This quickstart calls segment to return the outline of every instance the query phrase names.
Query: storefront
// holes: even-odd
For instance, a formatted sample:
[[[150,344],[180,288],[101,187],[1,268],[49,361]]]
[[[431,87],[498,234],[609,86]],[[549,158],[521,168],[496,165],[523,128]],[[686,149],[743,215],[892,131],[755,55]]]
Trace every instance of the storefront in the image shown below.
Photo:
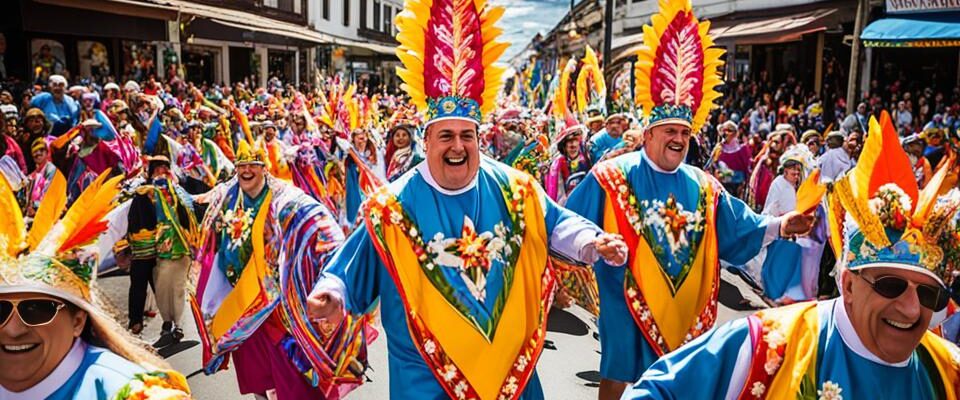
[[[63,74],[71,80],[90,79],[101,81],[107,77],[117,77],[124,79],[144,80],[157,74],[158,45],[167,41],[166,23],[159,20],[51,5],[28,1],[12,3],[0,19],[5,46],[0,53],[4,55],[0,70],[4,71],[4,77],[24,82],[44,82],[51,73]]]
[[[887,0],[884,17],[871,22],[863,31],[860,38],[867,51],[864,82],[876,81],[888,83],[906,79],[919,88],[930,88],[934,90],[949,93],[956,87],[960,86],[960,4],[956,2],[904,2]]]

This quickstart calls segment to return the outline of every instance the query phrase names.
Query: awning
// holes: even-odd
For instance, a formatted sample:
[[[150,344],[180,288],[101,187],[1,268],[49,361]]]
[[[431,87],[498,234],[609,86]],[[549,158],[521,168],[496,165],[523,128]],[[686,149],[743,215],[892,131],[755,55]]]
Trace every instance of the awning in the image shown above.
[[[805,11],[778,15],[770,17],[733,19],[726,16],[714,20],[709,32],[716,44],[722,46],[726,42],[734,42],[738,44],[759,44],[782,43],[801,40],[803,35],[824,30],[837,24],[842,14],[837,8],[822,8]],[[633,56],[643,45],[643,33],[638,33],[633,35],[615,38],[612,42],[614,56],[612,64],[621,59]]]
[[[308,27],[274,19],[243,11],[179,0],[34,0],[39,2],[61,6],[96,10],[105,12],[167,20],[185,20],[192,16],[208,19],[212,22],[234,28],[282,36],[317,44],[333,44],[363,48],[382,54],[394,54],[394,47],[343,38],[312,30]]]
[[[861,34],[860,39],[866,47],[955,47],[960,46],[960,12],[938,12],[934,13],[902,14],[877,20],[869,24]]]

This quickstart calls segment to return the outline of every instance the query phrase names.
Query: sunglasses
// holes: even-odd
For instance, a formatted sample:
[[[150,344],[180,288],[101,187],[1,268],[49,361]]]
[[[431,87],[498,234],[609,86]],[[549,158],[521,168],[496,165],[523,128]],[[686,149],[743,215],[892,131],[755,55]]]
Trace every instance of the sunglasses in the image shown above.
[[[10,319],[15,308],[22,322],[26,325],[32,327],[42,326],[50,323],[61,309],[65,307],[65,304],[59,301],[50,299],[27,299],[14,301],[8,300],[0,300],[0,327],[4,326]]]
[[[904,294],[910,286],[910,282],[904,279],[894,276],[881,276],[877,278],[872,282],[859,272],[853,273],[872,286],[873,290],[878,294],[888,299],[895,299]],[[945,308],[949,299],[949,297],[946,289],[924,284],[917,284],[917,295],[919,303],[924,307],[932,310],[936,312]]]

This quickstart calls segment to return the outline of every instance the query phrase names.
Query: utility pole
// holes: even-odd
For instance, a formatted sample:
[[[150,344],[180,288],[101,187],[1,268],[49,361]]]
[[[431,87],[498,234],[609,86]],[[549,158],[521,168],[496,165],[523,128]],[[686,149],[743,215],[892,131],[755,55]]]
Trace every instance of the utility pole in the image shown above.
[[[855,22],[848,79],[846,102],[846,112],[848,115],[852,113],[856,106],[857,92],[857,79],[860,61],[860,36],[866,18],[869,11],[869,5],[868,0],[858,0],[857,13],[855,18]]]

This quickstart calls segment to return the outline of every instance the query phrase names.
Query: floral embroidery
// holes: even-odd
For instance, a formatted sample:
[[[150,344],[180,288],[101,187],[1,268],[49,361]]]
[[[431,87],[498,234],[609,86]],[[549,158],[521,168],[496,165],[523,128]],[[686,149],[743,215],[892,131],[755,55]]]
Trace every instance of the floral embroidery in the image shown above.
[[[509,287],[525,233],[524,203],[533,189],[526,180],[511,179],[509,185],[501,185],[510,217],[509,224],[499,224],[494,227],[494,236],[487,233],[477,234],[474,230],[449,243],[456,245],[445,253],[461,260],[454,262],[464,265],[482,266],[482,260],[459,257],[464,254],[499,252],[498,256],[504,260],[504,277],[505,287]],[[462,305],[443,290],[450,286],[439,272],[438,265],[445,266],[439,252],[431,252],[430,246],[425,243],[410,217],[405,213],[396,198],[384,188],[367,203],[368,226],[376,240],[378,251],[384,250],[384,221],[395,222],[395,227],[406,234],[424,273],[453,306],[472,322],[482,333],[492,340],[492,329],[496,324],[481,325],[461,309]],[[509,400],[515,399],[521,395],[524,387],[535,370],[535,363],[542,351],[546,325],[546,318],[557,284],[549,263],[541,278],[541,291],[539,303],[539,325],[522,345],[514,362],[502,384],[498,398]],[[479,399],[478,395],[462,372],[445,352],[418,314],[405,305],[410,332],[423,357],[432,368],[438,381],[450,397],[460,399]],[[430,240],[435,246],[447,240],[441,235]],[[498,302],[504,303],[507,291],[502,291]],[[388,268],[395,279],[396,270],[387,262]],[[494,308],[495,319],[503,310]],[[469,221],[471,231],[474,225]],[[454,256],[455,251],[462,253]]]
[[[682,204],[678,203],[671,193],[665,203],[659,200],[649,201],[641,201],[642,208],[646,209],[643,220],[645,229],[663,231],[670,247],[670,251],[676,256],[680,250],[689,248],[689,236],[696,232],[702,232],[704,219],[700,210],[693,212],[685,211]]]
[[[495,235],[491,232],[477,233],[472,220],[465,215],[461,238],[444,238],[443,234],[438,232],[427,246],[427,251],[430,256],[435,259],[436,264],[447,267],[453,267],[459,269],[472,295],[479,301],[484,301],[486,296],[486,274],[489,270],[492,261],[504,261],[507,257],[504,251],[507,247],[503,238]],[[509,232],[501,222],[495,229],[496,232]],[[411,227],[409,232],[411,237],[415,237],[417,232],[415,228]],[[502,237],[510,237],[509,233]]]
[[[677,260],[680,253],[698,248],[707,224],[707,208],[709,193],[706,188],[714,187],[708,182],[700,182],[699,202],[695,212],[685,211],[671,194],[666,202],[656,201],[638,201],[628,186],[625,173],[613,164],[602,164],[596,170],[595,174],[636,235],[642,238],[650,247],[661,266],[661,270],[671,289],[675,293],[695,261],[694,257],[687,257],[675,278],[663,271],[667,259],[663,247],[659,245],[657,233],[662,233],[668,243],[670,254],[673,260]],[[648,304],[638,289],[638,284],[632,273],[627,272],[625,278],[625,299],[639,328],[653,348],[661,355],[671,351],[662,335],[653,317]],[[714,282],[710,299],[695,320],[691,329],[684,337],[684,343],[694,339],[713,327],[716,317],[716,301],[719,285]]]
[[[842,388],[837,384],[830,381],[824,382],[822,390],[818,390],[819,400],[842,400],[843,398],[840,393],[842,392]]]
[[[751,389],[751,393],[754,397],[761,398],[765,392],[766,388],[764,384],[760,382],[756,382],[752,385]]]
[[[235,209],[230,209],[223,213],[222,221],[227,232],[230,238],[229,248],[232,250],[239,248],[250,236],[253,223],[253,219],[251,213],[247,212],[242,208]]]

